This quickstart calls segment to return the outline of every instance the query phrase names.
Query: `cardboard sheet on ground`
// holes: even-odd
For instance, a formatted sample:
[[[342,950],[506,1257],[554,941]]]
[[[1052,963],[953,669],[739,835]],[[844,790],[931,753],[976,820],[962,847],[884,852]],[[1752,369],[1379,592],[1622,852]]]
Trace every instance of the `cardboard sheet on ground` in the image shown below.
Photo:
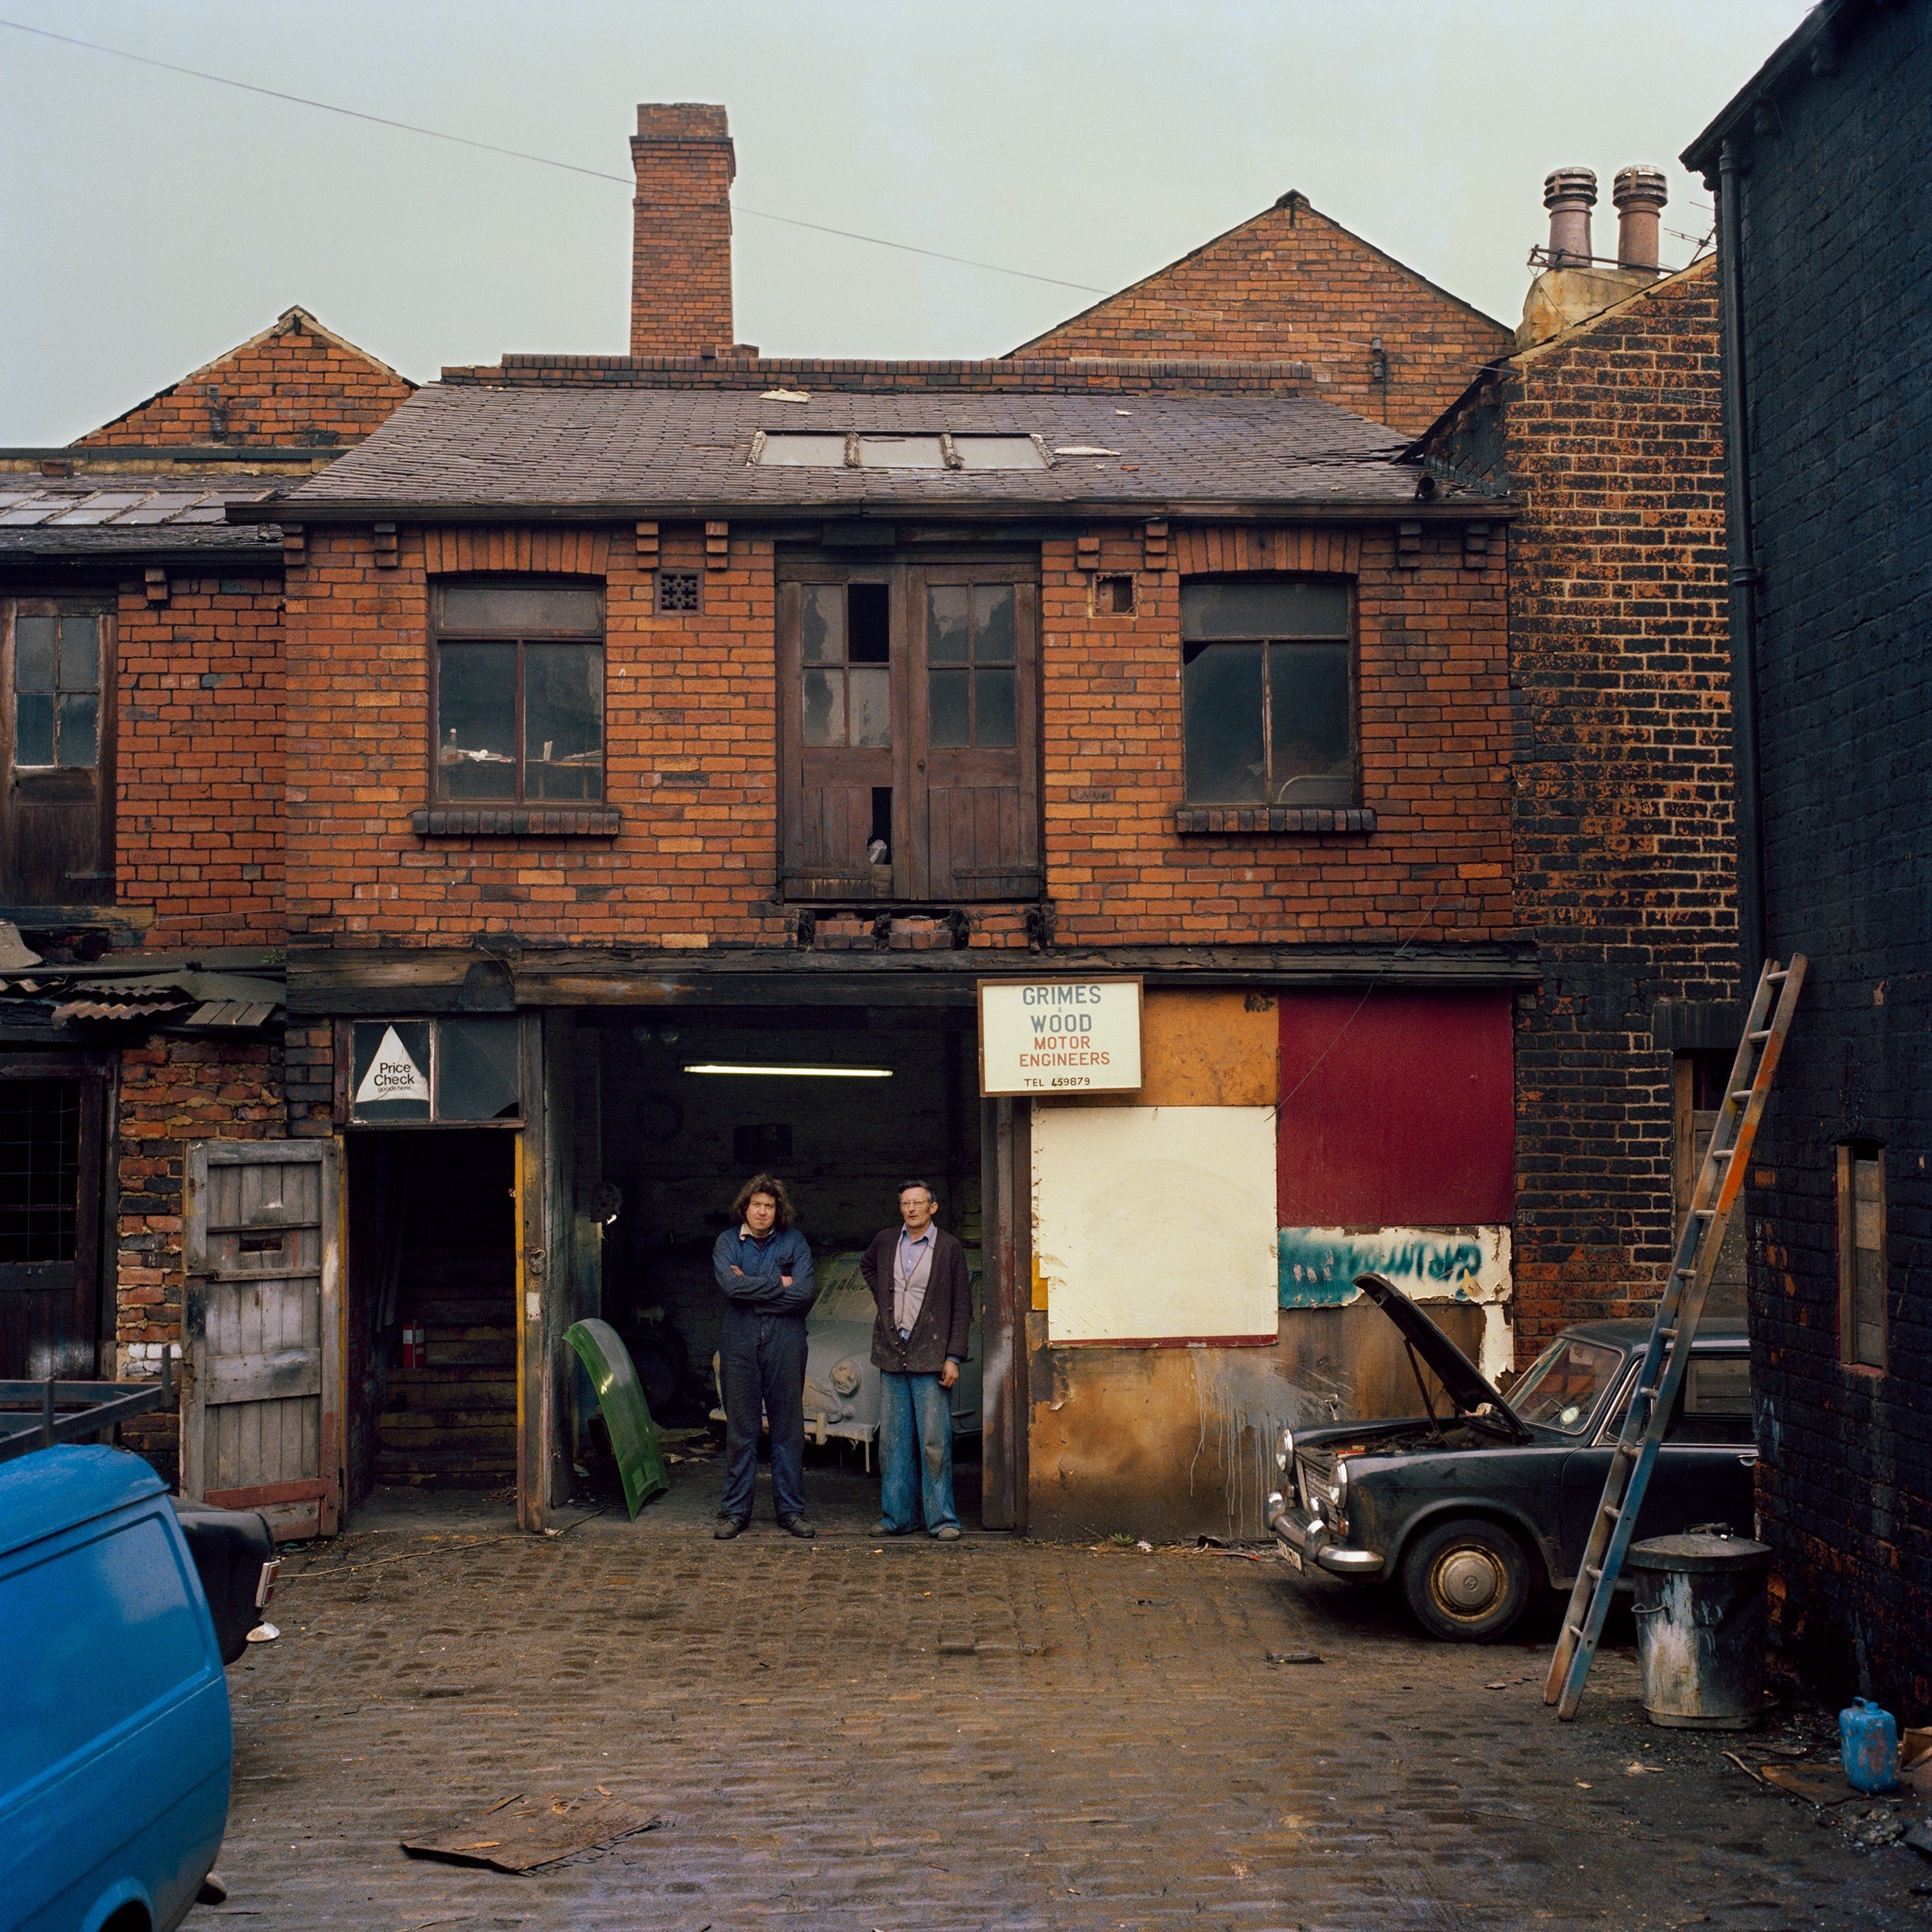
[[[596,1389],[619,1468],[630,1516],[634,1521],[645,1503],[670,1488],[657,1430],[633,1362],[620,1335],[602,1320],[586,1319],[572,1324],[564,1338],[579,1356]]]
[[[520,1794],[504,1800],[464,1824],[413,1840],[401,1841],[402,1848],[411,1856],[491,1868],[510,1873],[522,1874],[579,1852],[606,1845],[622,1838],[662,1827],[665,1821],[633,1800],[601,1794],[585,1799],[567,1799],[556,1794],[531,1798]]]

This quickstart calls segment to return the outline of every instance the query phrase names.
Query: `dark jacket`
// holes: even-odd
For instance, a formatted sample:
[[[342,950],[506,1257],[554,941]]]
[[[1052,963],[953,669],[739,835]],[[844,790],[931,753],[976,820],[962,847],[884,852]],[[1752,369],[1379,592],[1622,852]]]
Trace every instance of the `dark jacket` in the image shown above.
[[[877,1235],[861,1259],[861,1271],[877,1304],[870,1359],[881,1370],[901,1373],[937,1374],[948,1358],[960,1362],[967,1360],[972,1311],[971,1281],[964,1249],[955,1236],[935,1228],[926,1298],[908,1341],[902,1344],[892,1323],[895,1250],[902,1228],[895,1226]]]
[[[811,1253],[803,1235],[795,1227],[758,1239],[746,1238],[738,1225],[720,1232],[714,1246],[714,1275],[719,1289],[735,1307],[754,1315],[804,1316],[815,1298]],[[784,1287],[780,1277],[790,1274],[792,1286]]]

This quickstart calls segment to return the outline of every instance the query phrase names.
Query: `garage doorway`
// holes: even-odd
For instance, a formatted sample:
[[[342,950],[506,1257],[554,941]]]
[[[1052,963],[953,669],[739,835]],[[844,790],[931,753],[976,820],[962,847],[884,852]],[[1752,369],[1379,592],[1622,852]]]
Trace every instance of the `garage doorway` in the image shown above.
[[[956,1410],[955,1493],[963,1522],[980,1521],[989,1284],[975,1019],[972,1010],[845,1007],[771,1009],[695,1007],[599,1016],[602,1174],[620,1190],[623,1208],[603,1237],[602,1298],[605,1318],[626,1338],[658,1411],[672,1430],[692,1431],[691,1449],[720,1405],[712,1364],[722,1337],[722,1301],[711,1275],[711,1250],[742,1180],[765,1170],[783,1180],[813,1251],[820,1300],[811,1319],[806,1402],[808,1508],[815,1517],[845,1506],[862,1530],[877,1516],[876,1383],[869,1363],[869,1298],[857,1275],[857,1261],[877,1232],[897,1224],[899,1185],[919,1178],[935,1191],[939,1225],[962,1241],[976,1284],[968,1414]],[[722,1466],[674,1473],[674,1485],[716,1502]]]
[[[349,1469],[352,1502],[376,1486],[513,1492],[517,1479],[516,1134],[481,1129],[366,1129],[347,1133],[349,1278]]]

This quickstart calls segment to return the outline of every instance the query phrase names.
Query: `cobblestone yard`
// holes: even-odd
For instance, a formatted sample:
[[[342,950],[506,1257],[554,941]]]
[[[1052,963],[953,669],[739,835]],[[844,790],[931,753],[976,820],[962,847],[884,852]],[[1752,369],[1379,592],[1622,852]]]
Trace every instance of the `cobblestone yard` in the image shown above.
[[[222,1868],[230,1900],[190,1916],[283,1927],[840,1928],[1317,1928],[1913,1926],[1932,1924],[1932,1863],[1899,1843],[1865,1847],[1926,1812],[1924,1802],[1814,1808],[1758,1785],[1725,1757],[1835,1741],[1823,1714],[1781,1710],[1752,1737],[1658,1730],[1642,1718],[1628,1626],[1600,1660],[1577,1723],[1560,1726],[1540,1699],[1552,1624],[1546,1612],[1521,1641],[1483,1649],[1427,1644],[1378,1596],[1295,1583],[1271,1555],[1047,1546],[973,1533],[956,1545],[874,1539],[832,1517],[811,1545],[779,1534],[762,1496],[760,1520],[737,1542],[714,1543],[701,1505],[625,1522],[620,1506],[542,1539],[516,1535],[500,1507],[471,1501],[364,1512],[335,1544],[291,1553],[274,1612],[284,1635],[235,1666],[236,1785]],[[464,1822],[513,1794],[585,1798],[601,1791],[643,1804],[663,1825],[524,1876],[407,1858],[399,1839]]]

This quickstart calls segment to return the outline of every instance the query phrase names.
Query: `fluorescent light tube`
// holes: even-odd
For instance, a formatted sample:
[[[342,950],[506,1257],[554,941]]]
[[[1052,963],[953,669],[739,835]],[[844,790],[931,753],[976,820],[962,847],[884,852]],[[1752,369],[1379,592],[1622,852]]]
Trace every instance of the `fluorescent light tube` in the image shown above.
[[[722,1063],[703,1063],[684,1065],[683,1071],[688,1075],[706,1075],[850,1079],[892,1078],[893,1069],[878,1067]]]

